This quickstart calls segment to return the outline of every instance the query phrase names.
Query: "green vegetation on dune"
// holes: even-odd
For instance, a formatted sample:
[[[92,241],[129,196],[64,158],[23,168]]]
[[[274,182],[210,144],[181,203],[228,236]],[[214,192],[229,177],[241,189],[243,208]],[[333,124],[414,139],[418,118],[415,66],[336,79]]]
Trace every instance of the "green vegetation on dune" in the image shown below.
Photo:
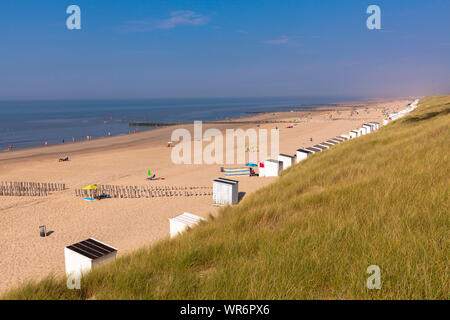
[[[245,198],[239,205],[222,209],[218,217],[200,225],[173,240],[165,240],[120,258],[114,263],[95,270],[82,279],[81,290],[67,290],[65,279],[48,278],[40,282],[27,284],[8,292],[3,298],[18,299],[449,299],[448,267],[449,263],[448,237],[449,225],[449,152],[450,96],[424,98],[415,111],[372,134],[348,141],[315,155],[283,172],[282,177],[272,184]],[[382,286],[381,290],[369,290],[366,286],[366,270],[369,265],[380,265]]]

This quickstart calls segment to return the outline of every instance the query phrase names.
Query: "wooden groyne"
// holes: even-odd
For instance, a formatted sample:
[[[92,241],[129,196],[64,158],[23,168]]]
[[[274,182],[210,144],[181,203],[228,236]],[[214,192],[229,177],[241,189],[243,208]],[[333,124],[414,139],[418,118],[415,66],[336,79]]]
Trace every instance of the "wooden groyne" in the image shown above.
[[[293,123],[293,121],[291,120],[266,120],[244,121],[233,121],[227,120],[229,121],[202,121],[202,124],[220,124],[237,125],[242,124],[240,125],[251,124],[266,124],[289,123]],[[129,126],[152,126],[156,127],[163,126],[188,125],[193,123],[179,123],[159,122],[129,122]]]

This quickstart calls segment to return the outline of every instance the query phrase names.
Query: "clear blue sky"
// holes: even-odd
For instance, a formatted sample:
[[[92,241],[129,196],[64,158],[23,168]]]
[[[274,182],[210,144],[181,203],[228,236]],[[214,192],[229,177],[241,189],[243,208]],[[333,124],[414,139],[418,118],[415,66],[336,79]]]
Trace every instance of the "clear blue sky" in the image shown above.
[[[387,1],[285,0],[218,0],[212,1],[104,0],[0,0],[0,99],[194,97],[291,96],[350,96],[385,97],[450,93],[450,0],[391,0]],[[81,7],[82,29],[70,31],[66,27],[66,9],[71,3]],[[366,8],[371,4],[380,5],[382,30],[367,30],[366,25]]]

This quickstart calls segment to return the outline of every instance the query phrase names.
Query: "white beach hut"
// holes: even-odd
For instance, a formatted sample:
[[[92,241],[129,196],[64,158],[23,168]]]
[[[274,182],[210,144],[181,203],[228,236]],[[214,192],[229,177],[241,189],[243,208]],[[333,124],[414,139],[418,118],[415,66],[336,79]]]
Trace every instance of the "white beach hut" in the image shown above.
[[[269,159],[264,161],[264,174],[266,177],[270,177],[279,176],[283,168],[283,162],[277,160],[271,159]]]
[[[383,121],[383,126],[387,125],[389,122],[389,120],[385,119]]]
[[[116,257],[117,249],[90,237],[89,239],[73,244],[64,248],[66,275],[78,275],[87,272],[101,264],[114,260]]]
[[[350,138],[345,135],[339,135],[341,136],[337,136],[336,139],[341,139],[343,141],[347,140]]]
[[[324,150],[328,149],[330,147],[320,145],[320,144],[312,146],[317,149]]]
[[[332,146],[331,145],[325,142],[322,142],[317,145],[317,146],[323,148],[328,149]]]
[[[278,156],[278,160],[282,162],[282,170],[286,169],[291,166],[291,165],[295,163],[295,155],[291,155],[281,154]]]
[[[345,139],[340,137],[336,137],[334,138],[331,139],[335,141],[344,142],[345,140]]]
[[[352,138],[355,138],[359,136],[359,130],[353,130],[349,132],[349,136]]]
[[[376,122],[371,122],[368,124],[372,125],[372,131],[376,131],[378,128],[378,123]]]
[[[304,160],[309,156],[313,154],[313,152],[309,150],[305,149],[298,149],[296,152],[296,161],[297,163]]]
[[[218,178],[213,181],[213,203],[216,205],[230,205],[238,203],[238,181],[229,179],[222,178]]]
[[[377,131],[375,130],[377,129],[375,123],[371,122],[368,122],[370,123],[366,123],[370,126],[371,130],[371,132]]]
[[[320,149],[313,147],[307,147],[309,148],[305,148],[305,149],[314,153],[317,153],[323,150],[321,149]]]
[[[341,143],[343,141],[338,140],[334,138],[327,140],[326,142],[337,144]]]
[[[364,124],[362,127],[366,129],[366,133],[371,133],[372,131],[372,126],[368,124]]]
[[[169,219],[170,233],[170,237],[172,238],[180,234],[187,229],[193,227],[202,221],[203,221],[207,220],[199,216],[189,213],[185,212],[185,213]]]
[[[359,130],[360,134],[358,135],[363,135],[367,134],[367,131],[365,127],[360,127]]]
[[[325,141],[326,142],[321,142],[320,145],[331,147],[335,144],[330,143]]]

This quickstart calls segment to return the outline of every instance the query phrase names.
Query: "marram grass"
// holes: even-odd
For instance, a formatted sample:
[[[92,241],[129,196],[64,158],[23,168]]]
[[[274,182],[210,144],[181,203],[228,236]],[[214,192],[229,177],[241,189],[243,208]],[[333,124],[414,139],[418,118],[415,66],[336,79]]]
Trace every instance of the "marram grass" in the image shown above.
[[[279,180],[245,198],[238,206],[222,208],[219,216],[204,223],[173,240],[165,240],[117,259],[114,263],[95,270],[82,279],[81,290],[67,290],[65,278],[49,277],[39,282],[28,283],[5,293],[3,299],[449,299],[449,213],[450,95],[422,99],[418,108],[409,115],[394,122],[372,134],[348,141],[311,157],[285,171]],[[366,286],[368,265],[378,265],[381,269],[381,290],[369,290]]]

